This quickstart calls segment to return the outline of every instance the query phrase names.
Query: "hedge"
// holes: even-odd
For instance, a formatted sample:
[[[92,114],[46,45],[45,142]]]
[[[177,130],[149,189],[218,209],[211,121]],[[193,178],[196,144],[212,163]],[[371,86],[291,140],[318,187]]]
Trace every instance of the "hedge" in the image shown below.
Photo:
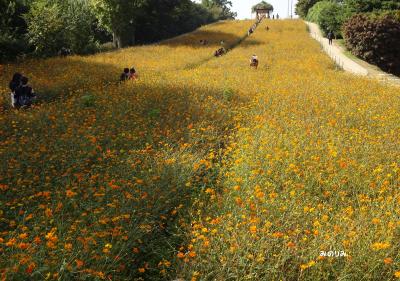
[[[370,63],[378,66],[385,71],[398,75],[400,75],[400,11],[381,14],[358,14],[351,17],[343,26],[343,33],[347,48],[355,55],[365,60]]]

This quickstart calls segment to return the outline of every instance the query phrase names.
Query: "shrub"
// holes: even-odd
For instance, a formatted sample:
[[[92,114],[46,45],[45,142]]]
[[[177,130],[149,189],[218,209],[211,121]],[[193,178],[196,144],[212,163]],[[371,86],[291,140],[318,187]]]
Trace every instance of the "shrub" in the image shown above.
[[[223,94],[223,99],[226,101],[230,102],[232,99],[234,95],[234,91],[230,88],[226,88],[228,89],[224,89]]]
[[[81,97],[82,103],[84,106],[85,107],[91,107],[95,106],[95,97],[90,93],[88,93],[86,94]]]
[[[0,34],[0,62],[10,61],[18,56],[19,56],[29,51],[29,46],[27,41],[23,38],[17,37],[13,35],[5,33],[6,34]]]
[[[400,46],[400,12],[395,13],[384,13],[380,15],[374,14],[357,14],[350,18],[343,26],[343,31],[347,48],[355,55],[369,62],[378,66],[384,70],[396,74],[400,74],[400,49],[393,46]]]

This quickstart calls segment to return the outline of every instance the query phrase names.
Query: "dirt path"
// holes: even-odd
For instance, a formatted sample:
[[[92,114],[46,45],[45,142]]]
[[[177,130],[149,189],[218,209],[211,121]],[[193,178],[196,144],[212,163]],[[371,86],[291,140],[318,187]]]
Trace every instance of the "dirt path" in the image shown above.
[[[372,78],[377,79],[382,82],[396,85],[400,85],[400,78],[382,71],[376,66],[370,64],[360,59],[356,58],[351,58],[345,54],[346,50],[341,46],[334,41],[332,45],[329,45],[328,39],[324,38],[318,25],[310,22],[305,22],[309,28],[310,35],[319,42],[324,50],[335,62],[338,65],[344,70],[353,73],[357,75],[367,76]]]

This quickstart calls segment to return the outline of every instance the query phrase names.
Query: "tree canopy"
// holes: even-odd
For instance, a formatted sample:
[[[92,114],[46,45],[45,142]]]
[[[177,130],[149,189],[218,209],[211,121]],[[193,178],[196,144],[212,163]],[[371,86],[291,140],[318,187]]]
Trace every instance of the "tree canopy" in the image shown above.
[[[82,54],[92,52],[99,48],[100,44],[113,40],[115,47],[124,47],[139,43],[143,44],[156,41],[192,31],[202,25],[221,20],[234,19],[237,14],[231,11],[232,4],[231,0],[202,0],[201,5],[191,0],[33,0],[0,0],[0,61],[11,59],[24,54],[47,56],[56,54],[62,47],[71,49],[73,53]]]
[[[298,0],[298,1],[295,8],[295,13],[301,17],[301,18],[305,18],[307,16],[308,12],[316,3],[320,1],[321,0]]]
[[[219,20],[234,19],[237,15],[237,13],[231,11],[232,3],[231,1],[227,0],[202,0],[202,5],[206,8],[211,12],[212,16],[215,20]]]

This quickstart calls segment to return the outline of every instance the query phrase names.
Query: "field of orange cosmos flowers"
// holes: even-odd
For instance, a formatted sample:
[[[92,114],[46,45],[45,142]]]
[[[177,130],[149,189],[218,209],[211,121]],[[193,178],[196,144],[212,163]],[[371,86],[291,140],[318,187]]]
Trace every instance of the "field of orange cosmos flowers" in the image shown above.
[[[0,156],[0,280],[248,280],[389,280],[400,278],[400,109],[400,89],[340,72],[308,35],[304,23],[296,20],[264,21],[250,37],[241,41],[252,21],[226,21],[207,26],[192,33],[156,44],[84,57],[55,58],[1,66],[0,91]],[[7,81],[16,70],[28,76],[40,98],[32,109],[18,111],[10,109]],[[116,83],[122,67],[137,67],[140,79],[120,84]],[[224,57],[212,58],[222,39],[228,47],[239,44]],[[249,57],[255,53],[261,58],[258,70],[248,69]],[[211,43],[204,47],[197,43],[205,38]]]

